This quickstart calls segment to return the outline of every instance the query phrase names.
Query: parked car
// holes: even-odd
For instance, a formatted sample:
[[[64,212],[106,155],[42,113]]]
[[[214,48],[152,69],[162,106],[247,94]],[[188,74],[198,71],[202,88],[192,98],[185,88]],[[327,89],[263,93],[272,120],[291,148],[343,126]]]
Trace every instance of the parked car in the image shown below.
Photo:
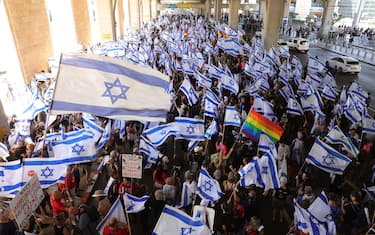
[[[292,50],[296,50],[301,52],[305,52],[307,53],[309,49],[309,41],[307,39],[301,38],[291,38],[293,39],[289,39],[287,43],[290,49]]]
[[[338,72],[349,73],[359,73],[361,70],[361,66],[358,60],[354,58],[350,57],[343,56],[339,56],[330,59],[326,61],[326,67],[334,70]]]

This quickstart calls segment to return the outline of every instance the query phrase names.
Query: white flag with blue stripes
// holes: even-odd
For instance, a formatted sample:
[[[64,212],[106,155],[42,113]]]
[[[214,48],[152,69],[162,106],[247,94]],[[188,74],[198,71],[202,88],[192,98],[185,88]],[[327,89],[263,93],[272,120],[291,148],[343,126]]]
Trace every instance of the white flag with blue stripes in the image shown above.
[[[31,177],[35,174],[38,176],[42,188],[47,188],[59,182],[64,182],[66,174],[66,170],[70,162],[68,158],[60,158],[62,159],[54,158],[25,158],[23,162],[23,168],[24,166],[23,175],[23,181],[24,183],[28,182]]]
[[[215,117],[217,116],[217,110],[219,102],[216,98],[216,96],[212,96],[212,93],[208,93],[207,91],[205,98],[204,102],[205,102],[204,116]]]
[[[170,98],[166,90],[169,84],[169,78],[165,75],[156,70],[143,66],[136,65],[123,60],[106,57],[87,54],[76,54],[68,55],[64,54],[61,59],[61,63],[59,73],[56,84],[53,102],[51,104],[51,114],[56,114],[80,112],[87,112],[96,115],[113,119],[130,120],[165,121],[166,115],[170,107]]]
[[[240,127],[241,125],[241,121],[240,116],[238,112],[234,106],[226,106],[225,111],[224,125],[230,125]]]
[[[190,106],[192,106],[198,101],[199,97],[197,93],[191,84],[189,80],[190,79],[185,78],[182,84],[181,83],[180,89],[186,96]]]
[[[101,126],[97,124],[95,119],[91,114],[83,113],[82,114],[82,118],[83,124],[86,129],[93,134],[96,143],[99,139],[100,139],[104,131],[104,130]]]
[[[349,137],[345,136],[345,135],[338,126],[336,126],[332,128],[326,136],[325,138],[329,143],[334,144],[339,144],[343,145],[348,152],[352,157],[357,157],[358,153],[359,155],[359,151],[357,148],[352,142]]]
[[[331,234],[336,234],[336,226],[334,221],[333,221],[331,208],[329,204],[328,203],[328,199],[324,191],[323,190],[309,207],[307,210],[318,223],[322,226],[326,227],[330,235]]]
[[[295,98],[290,97],[288,101],[287,108],[287,113],[300,116],[303,116],[303,111],[301,106]]]
[[[104,227],[109,224],[110,219],[115,218],[119,221],[126,224],[127,222],[126,217],[120,198],[120,196],[118,196],[118,197],[116,200],[112,205],[112,206],[108,212],[105,216],[100,222],[96,228],[99,233],[99,234],[103,234]]]
[[[201,168],[198,180],[197,187],[197,192],[198,194],[203,200],[208,201],[212,201],[214,202],[218,200],[224,195],[217,180],[216,180],[210,176],[207,170],[203,168]]]
[[[275,157],[277,156],[272,156],[272,152],[270,151],[265,153],[262,157],[257,160],[259,165],[260,173],[263,183],[262,187],[266,190],[271,189],[276,189],[280,188],[280,184],[277,169]]]
[[[174,122],[173,123],[174,127],[177,132],[176,134],[176,138],[180,138],[184,139],[202,141],[204,140],[204,121],[205,120],[182,117],[176,117]]]
[[[349,119],[354,124],[361,121],[362,117],[362,116],[359,110],[358,111],[359,106],[358,103],[356,103],[353,96],[351,95],[349,95],[345,104],[344,109],[344,114],[348,120]]]
[[[98,150],[102,148],[109,142],[111,136],[111,132],[112,126],[111,128],[112,121],[109,119],[107,123],[103,134],[102,135],[102,136],[97,146],[97,148]]]
[[[129,213],[136,213],[141,211],[145,209],[145,203],[151,198],[148,196],[136,197],[132,195],[125,192],[125,193],[123,196],[124,203],[126,212]]]
[[[326,70],[326,68],[324,64],[320,61],[319,60],[319,59],[313,57],[309,57],[308,62],[308,71],[311,72],[315,73],[318,72],[322,72]]]
[[[325,223],[321,223],[314,218],[313,217],[308,211],[303,208],[296,202],[294,202],[295,210],[294,216],[295,224],[296,229],[312,235],[325,235],[330,234],[332,233],[328,233],[328,228]]]
[[[67,158],[68,164],[81,163],[85,162],[89,162],[95,159],[97,155],[97,150],[95,145],[95,141],[92,135],[88,134],[83,134],[77,137],[74,137],[59,141],[52,142],[52,147],[55,158],[63,159]]]
[[[351,161],[351,159],[345,156],[323,142],[319,139],[317,139],[311,149],[306,160],[309,163],[317,167],[326,172],[331,173],[342,175],[344,171]]]
[[[219,127],[216,120],[214,118],[211,123],[207,129],[205,133],[205,137],[210,140],[211,140],[212,136],[218,133],[219,131]]]
[[[261,187],[260,186],[264,185],[260,172],[259,164],[258,163],[257,159],[254,159],[243,167],[243,168],[239,170],[240,180],[240,186],[245,187],[245,186],[254,185]]]
[[[362,132],[364,133],[375,134],[375,121],[371,116],[365,115],[367,116],[364,116],[362,121],[363,123],[363,128]]]
[[[5,194],[11,194],[15,193],[19,191],[23,185],[22,177],[23,173],[23,167],[19,159],[15,161],[7,162],[0,162],[0,195]]]
[[[155,227],[153,231],[152,235],[178,235],[176,234],[185,235],[212,235],[207,225],[203,224],[201,220],[193,218],[182,211],[173,207],[166,205],[163,210]]]
[[[277,156],[277,151],[275,143],[271,140],[271,139],[265,132],[261,132],[259,139],[258,148],[259,151],[266,152],[270,151],[272,152],[272,156],[275,157]]]
[[[174,135],[178,132],[177,131],[174,127],[174,123],[170,123],[162,125],[161,125],[148,129],[143,132],[154,146],[159,146],[164,143],[164,142],[169,136]]]
[[[158,149],[143,136],[140,136],[139,151],[140,153],[144,153],[147,158],[147,160],[150,164],[151,163],[155,164],[158,158],[159,154],[159,153]]]
[[[328,85],[326,85],[323,90],[321,94],[322,97],[328,100],[335,101],[337,96],[338,96],[338,94],[335,90],[335,89]]]
[[[9,151],[7,147],[2,143],[0,141],[0,158],[4,160],[2,161],[7,161],[7,157],[9,157]]]
[[[190,205],[193,203],[195,192],[196,194],[197,187],[197,183],[194,181],[189,182],[185,181],[182,186],[181,201],[179,207],[185,207]]]
[[[239,90],[239,86],[237,82],[235,80],[233,76],[230,72],[228,68],[227,68],[226,72],[222,74],[221,79],[221,81],[222,87],[230,91],[235,94],[237,94]]]
[[[199,86],[207,89],[210,89],[212,84],[212,80],[211,79],[206,77],[206,76],[199,72],[196,72],[196,76],[195,76],[197,80]]]
[[[29,105],[24,109],[22,113],[18,118],[23,119],[29,119],[33,120],[37,114],[48,109],[48,107],[39,97],[35,97],[35,99],[31,101]]]

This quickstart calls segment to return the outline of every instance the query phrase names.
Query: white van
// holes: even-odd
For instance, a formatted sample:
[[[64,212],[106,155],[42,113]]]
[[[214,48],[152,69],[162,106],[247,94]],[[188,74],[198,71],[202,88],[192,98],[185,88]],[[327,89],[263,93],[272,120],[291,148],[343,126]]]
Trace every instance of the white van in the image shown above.
[[[301,38],[295,38],[288,40],[288,43],[287,43],[290,49],[295,50],[302,52],[306,52],[307,53],[309,49],[309,41],[307,39]]]

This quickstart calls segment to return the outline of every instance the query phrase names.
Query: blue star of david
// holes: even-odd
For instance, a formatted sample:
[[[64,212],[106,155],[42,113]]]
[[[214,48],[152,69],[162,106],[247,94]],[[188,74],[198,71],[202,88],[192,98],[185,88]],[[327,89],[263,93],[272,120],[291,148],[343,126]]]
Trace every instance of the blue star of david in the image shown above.
[[[193,88],[190,88],[189,90],[189,94],[192,95],[194,94],[194,92]]]
[[[262,174],[263,174],[267,175],[268,173],[268,168],[269,167],[266,166],[262,167]]]
[[[329,214],[328,213],[325,217],[326,220],[331,221],[333,220],[332,216]]]
[[[129,200],[129,204],[130,204],[127,208],[126,210],[129,211],[133,210],[134,206],[135,205],[133,201]]]
[[[334,157],[328,154],[329,155],[323,156],[323,163],[328,166],[335,164],[335,160]]]
[[[77,153],[77,155],[80,155],[80,153],[85,151],[84,148],[84,146],[83,145],[75,144],[72,148],[72,153]]]
[[[185,128],[187,128],[186,131],[188,134],[193,134],[195,131],[193,126],[191,125],[190,125]]]
[[[103,95],[101,96],[105,97],[109,97],[111,99],[111,103],[114,104],[118,99],[122,99],[126,100],[127,98],[126,93],[129,89],[129,87],[121,84],[121,83],[118,77],[113,83],[107,82],[106,81],[104,82],[106,89]],[[113,93],[113,88],[117,88],[120,89],[120,93],[116,95],[116,93]]]
[[[292,105],[293,107],[297,107],[297,103],[295,102],[293,102]]]
[[[192,234],[193,231],[196,231],[194,230],[190,227],[191,228],[181,228],[181,234],[179,235],[188,235]]]
[[[204,183],[203,188],[204,186],[205,191],[209,191],[210,192],[213,186],[213,185],[210,180],[206,180]]]
[[[354,106],[353,105],[349,105],[348,109],[350,110],[354,110]]]
[[[25,132],[29,131],[28,130],[28,126],[24,125],[22,127],[22,131]]]
[[[373,122],[372,125],[373,128],[375,128],[375,122]]]
[[[234,83],[234,82],[231,78],[229,81],[230,85],[232,85],[233,87]]]
[[[234,121],[239,121],[239,116],[235,114],[233,118]]]
[[[50,169],[48,166],[44,169],[41,169],[41,173],[42,172],[40,176],[44,176],[46,179],[51,176],[53,176],[53,173],[54,169]]]

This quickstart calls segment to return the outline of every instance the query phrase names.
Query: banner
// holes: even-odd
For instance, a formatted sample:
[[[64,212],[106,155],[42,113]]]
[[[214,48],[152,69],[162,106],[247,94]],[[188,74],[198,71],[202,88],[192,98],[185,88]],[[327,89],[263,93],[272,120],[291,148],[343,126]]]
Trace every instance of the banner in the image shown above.
[[[15,197],[10,203],[10,207],[18,224],[21,226],[31,217],[32,213],[39,205],[43,201],[44,195],[38,178],[35,174]]]
[[[123,177],[141,179],[142,177],[142,156],[138,155],[126,154],[122,154],[122,175]]]

